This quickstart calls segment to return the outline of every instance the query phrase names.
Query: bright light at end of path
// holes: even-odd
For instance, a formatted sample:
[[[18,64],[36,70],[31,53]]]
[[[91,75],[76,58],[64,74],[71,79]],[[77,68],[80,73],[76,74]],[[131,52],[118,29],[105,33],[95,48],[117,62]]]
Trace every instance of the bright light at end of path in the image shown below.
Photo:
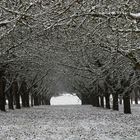
[[[56,97],[52,97],[51,100],[51,105],[81,105],[81,100],[75,95],[67,94],[63,94],[63,95]]]

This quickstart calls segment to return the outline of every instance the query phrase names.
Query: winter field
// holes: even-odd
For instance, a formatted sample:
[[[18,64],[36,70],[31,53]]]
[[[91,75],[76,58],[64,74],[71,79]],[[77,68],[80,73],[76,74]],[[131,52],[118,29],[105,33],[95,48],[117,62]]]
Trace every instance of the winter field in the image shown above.
[[[132,115],[124,115],[121,110],[120,112],[109,110],[94,107],[90,106],[72,105],[63,106],[62,104],[57,106],[42,106],[30,108],[26,109],[24,108],[20,110],[8,111],[5,113],[0,111],[0,140],[140,140],[140,105],[132,105]]]

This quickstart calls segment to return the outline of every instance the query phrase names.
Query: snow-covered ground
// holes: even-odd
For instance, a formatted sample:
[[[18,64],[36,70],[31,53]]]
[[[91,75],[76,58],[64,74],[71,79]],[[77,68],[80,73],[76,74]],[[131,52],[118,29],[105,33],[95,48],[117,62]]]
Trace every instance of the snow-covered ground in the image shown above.
[[[132,115],[124,115],[121,110],[120,112],[104,109],[94,107],[90,106],[70,105],[64,106],[60,106],[42,106],[30,108],[26,109],[24,108],[20,110],[8,111],[5,113],[0,111],[0,140],[140,140],[140,105],[132,105]]]

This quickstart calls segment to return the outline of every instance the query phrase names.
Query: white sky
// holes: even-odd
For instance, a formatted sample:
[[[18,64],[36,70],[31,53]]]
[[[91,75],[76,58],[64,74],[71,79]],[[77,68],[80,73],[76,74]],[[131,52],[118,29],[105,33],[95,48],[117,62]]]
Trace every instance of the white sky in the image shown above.
[[[69,94],[63,94],[63,95],[56,97],[52,97],[51,100],[51,105],[71,105],[75,104],[76,105],[81,105],[81,100],[76,96]]]

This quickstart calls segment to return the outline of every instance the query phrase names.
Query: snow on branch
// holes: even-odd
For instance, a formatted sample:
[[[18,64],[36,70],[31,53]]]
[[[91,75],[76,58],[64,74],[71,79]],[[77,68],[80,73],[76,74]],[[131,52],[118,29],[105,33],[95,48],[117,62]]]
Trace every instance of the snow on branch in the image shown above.
[[[84,15],[91,15],[95,17],[105,18],[110,17],[114,17],[119,16],[117,17],[122,16],[128,16],[134,19],[140,19],[140,13],[130,13],[116,12],[106,12],[92,13],[92,12]]]
[[[135,19],[140,19],[140,13],[130,13],[130,16]]]
[[[7,20],[1,21],[0,22],[0,26],[6,26],[6,25],[15,21],[19,18],[17,16],[15,19],[11,20],[5,19]]]
[[[24,13],[26,12],[21,12],[10,9],[2,6],[0,6],[2,9],[10,13],[19,15],[27,17],[31,17],[31,15],[29,14]]]
[[[6,20],[2,21],[0,21],[0,26],[5,26],[12,21]]]
[[[112,28],[112,31],[123,32],[123,33],[127,33],[131,32],[140,33],[140,29],[120,29]]]

